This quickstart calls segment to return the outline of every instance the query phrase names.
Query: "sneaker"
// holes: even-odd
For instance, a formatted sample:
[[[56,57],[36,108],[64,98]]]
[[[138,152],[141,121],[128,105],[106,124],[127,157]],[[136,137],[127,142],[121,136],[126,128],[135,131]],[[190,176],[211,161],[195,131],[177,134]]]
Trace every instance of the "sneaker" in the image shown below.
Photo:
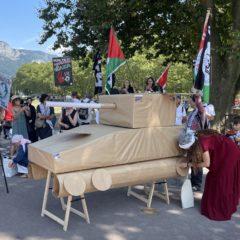
[[[192,188],[193,192],[200,192],[202,190],[198,187],[194,186]]]
[[[26,174],[21,174],[20,177],[23,178],[28,178],[28,175]]]

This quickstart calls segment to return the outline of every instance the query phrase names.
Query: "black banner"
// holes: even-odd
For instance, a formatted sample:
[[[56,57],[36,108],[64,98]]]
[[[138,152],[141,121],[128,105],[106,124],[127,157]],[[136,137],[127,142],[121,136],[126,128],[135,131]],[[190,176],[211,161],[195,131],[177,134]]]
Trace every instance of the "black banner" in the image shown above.
[[[69,57],[57,57],[59,58],[54,58],[52,59],[53,63],[53,67],[54,75],[55,86],[68,86],[72,85],[73,81],[72,73],[72,69],[71,58]]]

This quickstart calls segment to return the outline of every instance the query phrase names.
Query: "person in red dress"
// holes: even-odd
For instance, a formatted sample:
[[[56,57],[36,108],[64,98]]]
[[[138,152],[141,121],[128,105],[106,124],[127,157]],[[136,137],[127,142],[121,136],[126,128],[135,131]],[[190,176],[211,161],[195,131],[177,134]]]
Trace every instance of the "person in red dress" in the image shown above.
[[[179,146],[182,148],[187,150],[187,162],[182,163],[180,167],[186,168],[192,165],[197,172],[197,168],[207,167],[209,171],[206,177],[205,186],[201,202],[201,213],[210,219],[219,221],[230,220],[233,213],[237,211],[237,207],[240,199],[240,150],[233,141],[225,136],[220,134],[216,131],[208,129],[209,130],[202,130],[197,132],[195,136],[193,134],[185,137],[185,139],[179,139]]]

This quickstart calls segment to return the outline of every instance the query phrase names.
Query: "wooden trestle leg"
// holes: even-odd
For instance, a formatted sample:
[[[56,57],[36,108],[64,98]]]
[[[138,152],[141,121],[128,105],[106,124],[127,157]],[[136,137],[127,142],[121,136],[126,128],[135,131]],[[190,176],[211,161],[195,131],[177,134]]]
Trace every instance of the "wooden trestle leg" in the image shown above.
[[[71,207],[72,201],[72,195],[69,195],[67,198],[67,204],[64,203],[64,199],[62,198],[60,198],[61,203],[62,207],[65,212],[65,216],[64,219],[62,219],[58,217],[46,209],[47,205],[48,196],[49,192],[49,188],[51,180],[51,173],[52,172],[48,171],[46,183],[45,188],[43,201],[41,215],[42,217],[46,215],[47,216],[58,223],[63,226],[63,230],[66,231],[67,231],[70,213],[71,212],[72,212],[81,217],[85,219],[87,223],[90,223],[90,221],[87,207],[86,202],[84,195],[81,195],[80,197],[83,209],[83,212],[81,212],[76,209]]]

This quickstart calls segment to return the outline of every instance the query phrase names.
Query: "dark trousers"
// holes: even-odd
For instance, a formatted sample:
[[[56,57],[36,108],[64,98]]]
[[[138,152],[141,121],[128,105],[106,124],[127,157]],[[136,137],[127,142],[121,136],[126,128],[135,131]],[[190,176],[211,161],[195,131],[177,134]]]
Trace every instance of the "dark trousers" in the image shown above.
[[[191,179],[192,187],[196,187],[200,190],[202,186],[202,185],[203,169],[201,168],[197,169],[197,170],[195,173],[192,167],[191,169]]]

